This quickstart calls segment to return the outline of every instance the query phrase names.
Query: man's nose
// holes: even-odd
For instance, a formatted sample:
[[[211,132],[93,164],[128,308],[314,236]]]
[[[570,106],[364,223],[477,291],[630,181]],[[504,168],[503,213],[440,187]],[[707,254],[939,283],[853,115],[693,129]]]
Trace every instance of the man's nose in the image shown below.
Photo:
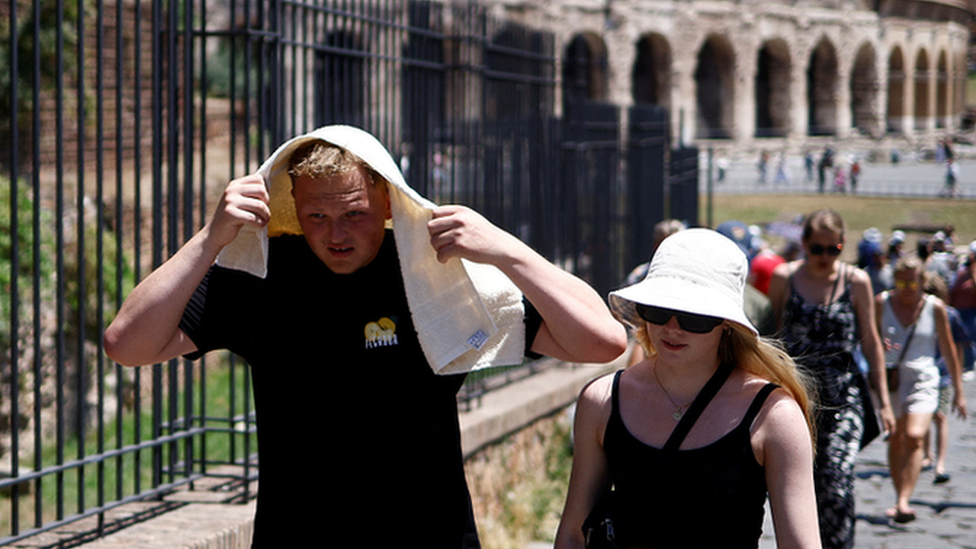
[[[341,221],[335,221],[330,224],[328,232],[328,236],[332,242],[337,243],[342,242],[345,238],[348,232],[344,225]]]

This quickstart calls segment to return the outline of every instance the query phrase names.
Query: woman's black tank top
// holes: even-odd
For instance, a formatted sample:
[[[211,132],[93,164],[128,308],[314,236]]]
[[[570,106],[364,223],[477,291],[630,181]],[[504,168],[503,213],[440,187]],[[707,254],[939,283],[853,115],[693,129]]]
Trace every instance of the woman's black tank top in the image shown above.
[[[762,532],[766,487],[764,469],[756,462],[750,439],[750,428],[767,397],[777,386],[771,383],[759,391],[740,424],[725,436],[705,447],[671,452],[649,446],[635,438],[624,425],[619,410],[619,381],[622,370],[615,374],[612,391],[612,412],[606,428],[604,447],[616,496],[614,507],[618,510],[615,530],[622,548],[757,548]]]

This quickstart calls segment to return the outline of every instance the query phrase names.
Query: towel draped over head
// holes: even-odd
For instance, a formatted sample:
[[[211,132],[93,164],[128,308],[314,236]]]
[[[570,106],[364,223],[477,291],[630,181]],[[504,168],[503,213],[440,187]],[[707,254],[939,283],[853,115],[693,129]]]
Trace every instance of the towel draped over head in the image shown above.
[[[521,292],[497,267],[452,258],[442,265],[437,259],[427,227],[435,205],[408,186],[396,163],[384,146],[372,135],[358,128],[340,125],[323,127],[285,142],[263,163],[258,172],[269,187],[271,218],[266,228],[245,226],[234,241],[223,249],[217,259],[217,265],[248,272],[263,279],[267,274],[268,238],[284,234],[303,234],[295,212],[291,178],[288,172],[290,156],[300,146],[312,140],[320,140],[340,147],[354,154],[389,183],[393,230],[409,308],[425,357],[436,374],[458,373],[487,367],[522,363],[525,349],[524,307]]]

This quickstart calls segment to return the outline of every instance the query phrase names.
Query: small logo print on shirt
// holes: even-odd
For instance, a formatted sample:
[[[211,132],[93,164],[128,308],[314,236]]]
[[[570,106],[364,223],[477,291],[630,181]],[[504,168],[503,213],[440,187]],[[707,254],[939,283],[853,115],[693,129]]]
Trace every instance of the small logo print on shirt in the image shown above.
[[[467,344],[476,350],[480,350],[488,339],[488,335],[482,330],[479,330],[467,339]]]
[[[398,341],[396,333],[396,325],[395,320],[387,317],[382,317],[377,321],[367,323],[364,329],[365,337],[365,349],[371,349],[381,347],[385,347],[398,345]]]

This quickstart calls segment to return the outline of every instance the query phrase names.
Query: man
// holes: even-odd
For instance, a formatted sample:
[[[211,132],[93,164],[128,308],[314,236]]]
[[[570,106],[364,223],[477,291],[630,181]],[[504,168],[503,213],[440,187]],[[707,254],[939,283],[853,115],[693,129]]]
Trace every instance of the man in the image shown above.
[[[362,546],[400,546],[405,542],[438,548],[479,547],[463,469],[455,399],[464,375],[438,375],[485,365],[511,363],[511,347],[572,361],[607,362],[622,353],[627,343],[624,328],[613,320],[602,299],[587,284],[552,265],[519,240],[462,206],[435,207],[410,190],[388,152],[373,136],[355,128],[333,125],[285,143],[256,174],[230,182],[208,224],[133,291],[104,335],[107,354],[123,365],[153,364],[183,355],[194,358],[211,349],[228,348],[245,358],[252,367],[260,447],[260,485],[253,547]],[[530,305],[523,309],[518,297],[516,323],[477,298],[514,284]],[[459,345],[449,337],[457,328],[465,339]],[[505,276],[482,274],[485,265]],[[490,308],[487,324],[476,318]]]

